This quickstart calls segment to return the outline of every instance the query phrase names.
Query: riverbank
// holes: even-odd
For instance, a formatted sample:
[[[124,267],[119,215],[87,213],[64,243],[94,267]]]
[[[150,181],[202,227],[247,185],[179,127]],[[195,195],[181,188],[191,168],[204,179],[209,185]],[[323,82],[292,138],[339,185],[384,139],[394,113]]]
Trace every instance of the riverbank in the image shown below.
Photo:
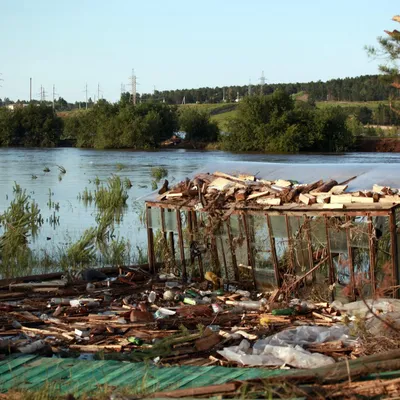
[[[365,138],[363,139],[358,139],[356,142],[356,147],[355,151],[362,152],[373,152],[392,153],[396,153],[400,152],[400,138]]]

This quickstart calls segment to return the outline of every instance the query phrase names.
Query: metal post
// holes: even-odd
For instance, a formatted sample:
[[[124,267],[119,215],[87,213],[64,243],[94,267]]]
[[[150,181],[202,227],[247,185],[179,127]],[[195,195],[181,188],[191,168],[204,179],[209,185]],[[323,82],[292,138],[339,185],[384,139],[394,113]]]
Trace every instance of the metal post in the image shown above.
[[[148,256],[149,268],[152,273],[156,272],[155,271],[155,266],[154,245],[153,229],[150,227],[150,213],[151,207],[147,207],[146,210],[146,223],[147,227],[148,247]]]
[[[235,280],[238,281],[239,281],[239,273],[235,251],[233,243],[232,233],[231,232],[230,220],[229,218],[226,222],[228,237],[229,241],[229,245],[231,253],[233,268],[234,268],[234,272]]]
[[[184,245],[182,228],[182,224],[180,210],[176,210],[177,225],[178,231],[179,249],[180,247],[180,255],[182,267],[182,278],[183,282],[186,282],[187,278],[186,264],[184,252]]]
[[[347,245],[348,251],[348,258],[350,274],[350,283],[352,290],[352,298],[354,302],[356,300],[355,291],[355,278],[354,271],[353,256],[353,252],[351,244],[351,234],[349,226],[346,230]],[[346,217],[346,222],[350,222],[351,218],[347,216]]]
[[[397,285],[399,284],[398,280],[397,265],[397,250],[398,252],[397,246],[396,223],[395,219],[394,210],[391,210],[391,212],[389,216],[390,232],[391,247],[392,269],[392,285],[394,286],[393,293],[393,297],[397,298],[399,294],[399,289],[398,291]]]
[[[371,284],[372,294],[375,298],[376,288],[375,270],[376,266],[376,251],[373,230],[373,225],[372,218],[369,214],[368,219],[368,239],[369,245],[370,261],[369,272]]]
[[[271,251],[274,267],[275,277],[277,285],[280,289],[281,285],[281,281],[279,271],[279,266],[275,245],[275,239],[273,235],[272,227],[269,215],[267,214],[266,213],[266,217],[269,233]]]
[[[245,214],[241,214],[241,216],[244,226],[246,237],[247,250],[248,260],[249,266],[251,266],[252,273],[254,285],[255,289],[257,286],[256,281],[255,268],[253,256],[251,247],[250,234],[247,219]]]

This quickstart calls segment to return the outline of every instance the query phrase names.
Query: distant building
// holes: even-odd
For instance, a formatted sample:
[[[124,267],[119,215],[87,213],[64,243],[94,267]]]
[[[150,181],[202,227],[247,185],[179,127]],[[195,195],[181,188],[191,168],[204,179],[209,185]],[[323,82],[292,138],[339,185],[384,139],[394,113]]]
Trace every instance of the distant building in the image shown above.
[[[7,105],[6,106],[7,108],[11,110],[15,110],[19,108],[23,108],[28,106],[28,104],[22,103],[15,103]]]

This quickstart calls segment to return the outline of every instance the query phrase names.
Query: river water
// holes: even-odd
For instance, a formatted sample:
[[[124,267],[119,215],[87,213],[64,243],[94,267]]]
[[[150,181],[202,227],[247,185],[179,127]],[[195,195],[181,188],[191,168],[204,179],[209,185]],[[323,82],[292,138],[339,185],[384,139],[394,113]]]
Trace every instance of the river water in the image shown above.
[[[400,163],[400,153],[349,153],[332,155],[316,154],[277,155],[273,154],[235,154],[218,151],[168,150],[149,152],[118,151],[114,150],[104,151],[67,148],[46,149],[0,148],[0,213],[4,212],[13,197],[13,186],[16,181],[39,205],[44,223],[37,238],[30,245],[37,251],[44,249],[51,253],[79,238],[85,229],[96,225],[95,219],[96,213],[94,205],[84,206],[77,196],[86,188],[95,190],[93,180],[97,177],[104,182],[112,174],[117,174],[123,178],[128,177],[134,185],[129,191],[128,205],[122,221],[117,230],[118,235],[129,239],[134,251],[137,247],[146,248],[146,235],[144,226],[140,222],[140,209],[141,199],[152,191],[151,184],[151,168],[159,165],[168,169],[168,181],[175,183],[199,169],[209,166],[212,173],[212,164],[239,161],[253,162],[333,164],[378,163]],[[59,216],[59,225],[50,224],[50,215]],[[67,171],[59,181],[59,171],[57,165],[63,166]],[[48,205],[50,191],[51,201],[60,205],[58,210]],[[45,167],[50,169],[49,173],[42,172]],[[32,180],[32,174],[38,177]],[[124,166],[120,170],[118,164]]]

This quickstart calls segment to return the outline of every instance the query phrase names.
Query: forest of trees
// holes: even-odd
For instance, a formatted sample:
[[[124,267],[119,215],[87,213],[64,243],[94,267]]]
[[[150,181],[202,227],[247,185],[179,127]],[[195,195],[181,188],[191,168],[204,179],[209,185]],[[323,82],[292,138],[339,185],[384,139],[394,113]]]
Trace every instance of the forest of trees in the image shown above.
[[[394,94],[399,90],[388,85],[380,79],[380,75],[366,75],[352,78],[334,79],[323,82],[322,81],[303,83],[266,84],[261,88],[260,84],[251,86],[251,94],[271,94],[276,90],[281,90],[291,95],[298,94],[307,93],[309,97],[310,101],[380,101],[387,100],[391,94]],[[208,87],[193,89],[181,89],[161,91],[156,91],[153,93],[137,93],[137,100],[139,103],[152,102],[162,102],[168,104],[181,104],[184,99],[186,103],[219,103],[223,101],[225,92],[225,102],[234,102],[238,97],[241,98],[248,96],[249,90],[248,85],[233,85],[222,87]],[[55,111],[68,111],[81,108],[86,108],[86,102],[81,102],[69,103],[60,96],[55,102]],[[14,103],[8,98],[0,99],[0,106]],[[88,108],[94,107],[95,103],[90,97],[88,100]],[[123,97],[129,98],[129,93],[123,93]],[[48,101],[44,104],[52,105],[52,102]],[[25,101],[17,100],[16,102],[28,103]]]
[[[283,91],[279,90],[268,96],[255,96],[247,97],[239,104],[237,117],[230,121],[228,133],[221,136],[222,146],[224,150],[239,151],[284,152],[317,151],[322,152],[341,152],[349,150],[354,142],[354,136],[348,125],[348,116],[341,107],[335,107],[324,109],[318,109],[307,103],[294,101],[292,97]]]

